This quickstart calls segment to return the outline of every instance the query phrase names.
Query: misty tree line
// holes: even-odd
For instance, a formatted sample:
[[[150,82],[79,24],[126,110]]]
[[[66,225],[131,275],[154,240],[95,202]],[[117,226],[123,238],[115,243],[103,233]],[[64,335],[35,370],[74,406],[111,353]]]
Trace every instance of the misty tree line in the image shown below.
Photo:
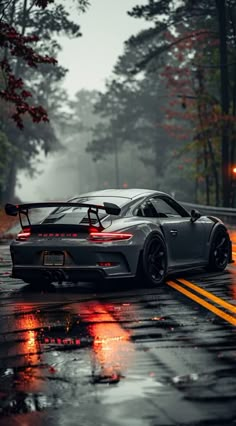
[[[65,35],[72,38],[81,36],[80,27],[72,19],[65,1],[43,0],[0,0],[0,154],[0,199],[1,203],[14,198],[17,180],[17,174],[19,170],[26,169],[29,174],[29,182],[35,171],[39,152],[43,150],[46,155],[61,148],[61,142],[58,136],[67,118],[64,107],[67,101],[68,95],[62,88],[62,82],[67,70],[57,63],[56,58],[61,47],[57,40],[58,35]],[[77,11],[83,12],[88,4],[87,0],[74,0],[73,3]]]
[[[151,23],[149,28],[132,37],[126,42],[124,54],[119,58],[114,70],[114,76],[108,84],[106,92],[100,96],[96,109],[105,119],[104,124],[95,129],[93,141],[89,145],[88,150],[100,156],[127,143],[136,145],[143,162],[154,170],[155,176],[151,186],[167,191],[176,190],[179,198],[210,204],[230,206],[235,204],[235,176],[232,171],[235,164],[236,110],[236,0],[186,0],[181,2],[165,1],[150,1],[145,5],[136,7],[129,13],[132,17],[145,19]],[[106,126],[109,118],[110,125]]]
[[[236,132],[236,0],[185,0],[177,4],[172,0],[149,0],[129,12],[131,19],[144,19],[150,22],[150,27],[131,37],[125,44],[123,54],[119,57],[103,93],[80,90],[73,101],[69,101],[61,86],[66,70],[55,63],[39,63],[33,71],[20,57],[12,57],[11,62],[16,73],[24,79],[27,89],[33,94],[32,99],[45,108],[50,119],[49,123],[42,121],[35,125],[27,111],[23,116],[24,130],[19,129],[12,118],[11,110],[16,106],[2,98],[1,104],[0,151],[0,192],[2,201],[14,197],[17,173],[21,169],[26,169],[33,175],[38,152],[43,149],[46,153],[62,149],[63,170],[78,169],[77,184],[78,192],[107,187],[148,187],[174,193],[178,199],[214,205],[235,206],[236,181],[231,169],[236,162],[235,146]],[[10,20],[21,32],[40,33],[40,40],[37,44],[38,52],[45,52],[52,57],[56,57],[60,47],[55,38],[56,34],[63,32],[69,36],[79,37],[79,26],[72,22],[64,2],[51,1],[50,7],[38,8],[34,1],[12,0],[3,12],[4,18]],[[87,2],[77,0],[77,6],[86,11]],[[2,50],[2,57],[9,55],[6,46]],[[3,71],[0,85],[5,85]]]

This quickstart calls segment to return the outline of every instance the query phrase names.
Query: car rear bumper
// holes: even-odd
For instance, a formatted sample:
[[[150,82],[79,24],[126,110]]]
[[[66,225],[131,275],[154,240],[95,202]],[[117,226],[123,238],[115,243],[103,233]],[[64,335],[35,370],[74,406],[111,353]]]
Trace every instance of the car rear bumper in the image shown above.
[[[72,282],[88,282],[105,280],[125,278],[131,278],[135,276],[135,275],[128,271],[123,272],[115,273],[110,270],[113,268],[83,267],[61,267],[29,266],[14,266],[12,270],[12,277],[15,278],[22,279],[24,282],[31,283],[42,281],[53,282],[61,282],[65,281]]]
[[[68,281],[75,282],[134,277],[136,273],[140,250],[140,244],[128,244],[127,242],[122,244],[98,244],[80,243],[73,241],[65,241],[63,244],[59,241],[51,241],[49,240],[46,245],[44,241],[35,243],[29,242],[14,242],[10,245],[13,266],[12,273],[12,277],[21,279],[26,282],[31,282],[38,281],[43,279],[52,282],[57,282]],[[56,264],[54,259],[53,265],[48,264],[48,258],[45,263],[45,255],[59,254],[63,256],[63,261]]]

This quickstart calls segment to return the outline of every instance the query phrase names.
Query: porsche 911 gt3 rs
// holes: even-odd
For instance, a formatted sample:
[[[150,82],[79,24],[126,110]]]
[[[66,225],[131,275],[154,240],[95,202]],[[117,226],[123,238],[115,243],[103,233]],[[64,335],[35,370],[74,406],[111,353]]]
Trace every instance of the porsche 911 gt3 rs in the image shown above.
[[[225,225],[219,218],[203,216],[194,209],[190,213],[179,203],[166,193],[147,189],[111,189],[87,193],[73,198],[65,202],[43,202],[14,205],[6,203],[5,210],[8,215],[19,215],[22,229],[10,246],[13,267],[12,276],[41,287],[46,283],[67,281],[71,282],[109,280],[120,278],[139,278],[155,285],[162,284],[168,274],[199,267],[204,267],[210,271],[223,271],[232,258],[232,245]],[[41,223],[30,224],[29,209],[54,208]]]

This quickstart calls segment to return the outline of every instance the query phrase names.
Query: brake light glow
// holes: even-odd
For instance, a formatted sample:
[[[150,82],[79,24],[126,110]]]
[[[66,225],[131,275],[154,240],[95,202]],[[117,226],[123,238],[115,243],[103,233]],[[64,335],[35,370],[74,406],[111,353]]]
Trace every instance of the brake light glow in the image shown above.
[[[89,238],[91,241],[98,242],[110,242],[114,241],[129,240],[131,237],[132,239],[133,234],[129,233],[108,232],[107,232],[91,232],[89,236]]]
[[[110,267],[115,266],[118,264],[115,262],[98,262],[98,265],[102,267]]]
[[[25,241],[30,237],[31,233],[31,229],[29,228],[24,228],[23,230],[19,232],[16,238],[16,240],[23,241]]]
[[[75,238],[79,237],[79,234],[77,233],[53,233],[49,232],[51,233],[37,233],[38,237],[45,238]]]

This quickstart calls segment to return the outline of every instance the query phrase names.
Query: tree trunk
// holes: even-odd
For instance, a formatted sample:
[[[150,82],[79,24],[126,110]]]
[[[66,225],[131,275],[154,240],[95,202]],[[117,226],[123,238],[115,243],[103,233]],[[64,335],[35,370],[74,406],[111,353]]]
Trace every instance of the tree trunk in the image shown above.
[[[200,163],[199,158],[200,154],[199,153],[199,149],[197,145],[196,160],[196,169],[195,186],[195,194],[194,201],[197,205],[199,200],[198,198],[199,188],[199,161]]]
[[[10,163],[9,168],[9,170],[6,181],[5,190],[4,190],[2,199],[3,203],[8,202],[12,202],[14,201],[15,193],[16,180],[17,172],[16,162],[14,158]]]
[[[210,140],[209,138],[207,142],[208,144],[208,148],[211,160],[212,169],[214,177],[215,185],[215,205],[218,206],[219,206],[220,202],[220,190],[219,179],[219,175],[217,166],[216,162],[213,148]]]
[[[203,145],[204,163],[204,172],[205,176],[206,192],[206,204],[209,205],[210,203],[210,182],[208,170],[208,155],[207,144],[205,140],[203,141],[204,147]]]
[[[226,7],[225,0],[216,0],[216,6],[218,13],[219,32],[220,44],[220,63],[221,85],[221,106],[223,115],[228,115],[229,111],[228,72],[227,49],[226,16]],[[222,161],[221,165],[222,173],[222,196],[223,206],[228,207],[230,204],[230,173],[229,150],[229,144],[228,127],[227,123],[223,121],[222,128],[222,136],[221,149]]]

